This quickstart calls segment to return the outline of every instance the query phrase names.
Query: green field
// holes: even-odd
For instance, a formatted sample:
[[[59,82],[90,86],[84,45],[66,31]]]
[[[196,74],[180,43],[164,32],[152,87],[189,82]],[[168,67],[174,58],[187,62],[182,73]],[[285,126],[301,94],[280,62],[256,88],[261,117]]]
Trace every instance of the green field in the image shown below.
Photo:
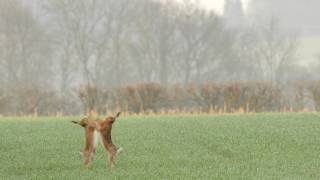
[[[107,168],[106,164],[107,156],[100,145],[96,156],[104,155],[94,161],[92,168],[88,170],[83,167],[81,158],[78,153],[84,143],[84,133],[82,128],[70,123],[75,118],[0,118],[0,179],[246,179],[286,179],[290,180],[297,179],[320,179],[320,114],[299,114],[268,114],[180,116],[120,117],[114,126],[113,137],[114,143],[124,148],[123,152],[116,161],[118,166],[113,169]]]

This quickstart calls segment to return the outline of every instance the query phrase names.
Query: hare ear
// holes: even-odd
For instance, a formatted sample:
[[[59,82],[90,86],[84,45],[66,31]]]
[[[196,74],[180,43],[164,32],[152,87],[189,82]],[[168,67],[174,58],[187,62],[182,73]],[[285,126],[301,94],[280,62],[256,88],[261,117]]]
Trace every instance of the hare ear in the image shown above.
[[[115,117],[116,118],[120,116],[121,112],[118,112]]]

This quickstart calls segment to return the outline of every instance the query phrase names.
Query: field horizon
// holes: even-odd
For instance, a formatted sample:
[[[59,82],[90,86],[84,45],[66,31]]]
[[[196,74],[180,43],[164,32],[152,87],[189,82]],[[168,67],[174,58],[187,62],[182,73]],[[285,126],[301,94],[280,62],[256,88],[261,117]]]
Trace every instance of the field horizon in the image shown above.
[[[120,117],[114,126],[112,134],[114,143],[124,148],[123,152],[116,160],[117,166],[113,169],[106,167],[107,156],[100,144],[98,148],[97,157],[89,170],[85,169],[81,158],[78,152],[84,147],[84,133],[82,128],[70,123],[70,120],[77,120],[79,117],[40,117],[36,118],[26,117],[0,117],[0,136],[1,140],[0,149],[0,179],[100,179],[104,178],[119,179],[320,179],[320,158],[319,154],[320,146],[319,138],[320,134],[320,114],[316,113],[250,113],[248,114],[199,115],[130,116]]]

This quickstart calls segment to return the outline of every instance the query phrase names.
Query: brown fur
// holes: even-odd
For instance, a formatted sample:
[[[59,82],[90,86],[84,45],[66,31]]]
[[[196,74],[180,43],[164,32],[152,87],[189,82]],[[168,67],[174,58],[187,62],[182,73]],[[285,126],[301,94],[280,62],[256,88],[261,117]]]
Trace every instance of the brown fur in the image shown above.
[[[117,154],[119,148],[118,148],[112,143],[112,139],[111,134],[112,126],[116,119],[120,114],[120,112],[119,111],[115,117],[107,117],[106,119],[102,120],[91,120],[87,118],[82,119],[80,122],[74,121],[72,121],[73,123],[78,124],[85,128],[85,138],[86,136],[85,146],[81,154],[83,155],[84,159],[84,164],[86,167],[90,167],[95,155],[96,148],[94,142],[95,141],[94,136],[94,132],[97,131],[99,136],[100,136],[102,143],[109,156],[108,161],[110,167],[114,167],[115,165],[114,159]]]

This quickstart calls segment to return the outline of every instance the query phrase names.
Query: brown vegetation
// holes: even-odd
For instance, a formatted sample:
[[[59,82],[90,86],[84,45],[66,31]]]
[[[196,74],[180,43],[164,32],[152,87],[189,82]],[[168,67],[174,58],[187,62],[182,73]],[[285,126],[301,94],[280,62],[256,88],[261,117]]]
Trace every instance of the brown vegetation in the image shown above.
[[[320,109],[320,82],[297,82],[284,86],[269,82],[235,82],[221,83],[209,82],[198,85],[193,84],[185,85],[177,84],[165,87],[155,82],[139,82],[139,83],[120,86],[112,88],[103,88],[82,86],[77,90],[64,95],[59,95],[53,91],[49,91],[42,88],[30,86],[19,86],[9,92],[11,93],[0,90],[0,115],[7,115],[76,115],[84,113],[89,114],[105,114],[121,110],[128,114],[144,114],[157,113],[161,114],[180,113],[224,113],[247,112],[257,112],[310,111]]]

